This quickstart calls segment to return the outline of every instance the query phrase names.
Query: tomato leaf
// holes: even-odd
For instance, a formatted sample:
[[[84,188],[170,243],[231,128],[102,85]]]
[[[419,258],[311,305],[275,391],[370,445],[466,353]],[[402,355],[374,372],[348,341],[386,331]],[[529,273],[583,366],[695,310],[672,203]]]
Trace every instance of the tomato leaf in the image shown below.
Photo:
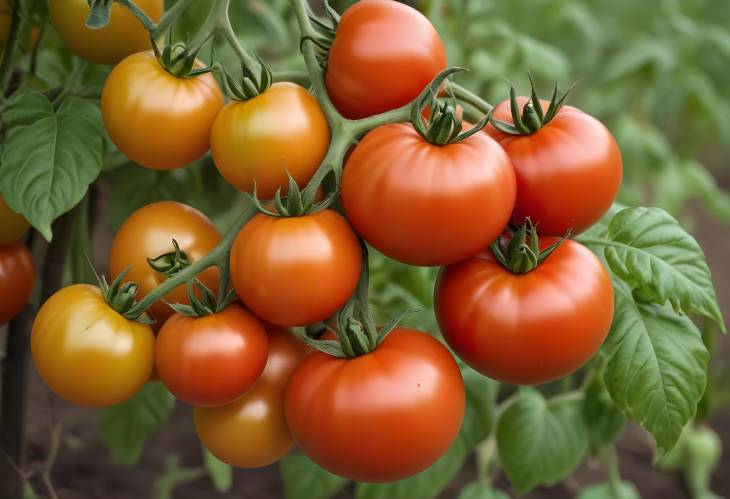
[[[600,375],[594,375],[586,389],[582,410],[589,438],[589,447],[591,455],[598,455],[605,447],[616,439],[623,429],[625,422],[625,417],[615,406],[606,388]]]
[[[687,233],[671,215],[660,208],[626,208],[614,216],[608,226],[608,240],[605,247],[605,257],[612,271],[644,296],[659,304],[669,302],[677,313],[696,313],[715,320],[725,331],[725,326],[712,283],[711,275],[702,250],[696,240]]]
[[[116,461],[125,465],[132,466],[138,461],[147,438],[150,434],[160,428],[168,418],[174,406],[175,398],[160,382],[147,383],[141,391],[128,401],[105,410],[100,423],[101,436],[110,448]]]
[[[636,302],[627,286],[620,281],[614,280],[615,298],[615,311],[613,324],[602,350],[607,361],[604,379],[607,389],[618,408],[649,431],[654,437],[661,453],[667,452],[674,446],[685,424],[693,417],[706,385],[709,355],[699,331],[689,318],[676,314],[669,306]]]
[[[37,91],[29,90],[17,93],[11,100],[8,109],[3,112],[3,122],[8,130],[0,162],[0,191],[10,207],[25,216],[32,225],[48,240],[52,239],[51,224],[57,217],[73,208],[84,196],[88,186],[98,175],[101,169],[104,144],[104,132],[98,107],[87,101],[76,98],[65,99],[57,111],[49,99]]]
[[[616,486],[609,483],[600,484],[584,488],[577,494],[577,499],[640,499],[640,495],[632,483],[628,482],[622,482]]]
[[[459,435],[448,452],[431,467],[409,478],[395,482],[380,484],[357,484],[355,499],[430,499],[436,497],[453,479],[461,468],[467,456],[475,446],[487,437],[494,420],[497,383],[464,366],[462,370],[466,387],[467,399],[466,413]]]
[[[233,476],[231,466],[219,460],[211,453],[207,449],[203,448],[203,454],[205,466],[208,473],[215,488],[219,492],[227,492],[231,490],[233,482]]]
[[[486,484],[481,482],[472,482],[464,487],[457,499],[509,499],[509,496],[505,493],[499,490],[490,487]]]
[[[539,485],[549,486],[559,482],[570,475],[583,460],[588,451],[589,439],[582,413],[582,402],[579,398],[568,396],[560,396],[547,400],[535,388],[525,388],[520,391],[513,402],[508,405],[498,421],[496,434],[501,463],[516,492],[521,495]]]
[[[336,494],[347,484],[347,480],[329,472],[312,461],[305,454],[292,454],[281,460],[280,465],[284,488],[284,499],[326,499]]]

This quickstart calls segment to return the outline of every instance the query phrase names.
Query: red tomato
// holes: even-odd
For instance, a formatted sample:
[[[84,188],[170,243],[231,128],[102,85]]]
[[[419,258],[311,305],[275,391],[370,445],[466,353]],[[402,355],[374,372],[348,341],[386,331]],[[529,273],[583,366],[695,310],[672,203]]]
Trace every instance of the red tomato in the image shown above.
[[[301,326],[320,322],[335,314],[348,300],[355,290],[361,271],[361,250],[357,238],[345,219],[333,210],[325,210],[306,216],[275,218],[260,213],[247,223],[236,238],[231,251],[231,278],[238,295],[251,311],[268,322],[284,326]]]
[[[0,246],[0,326],[9,321],[22,310],[30,298],[33,289],[35,278],[35,269],[30,252],[21,242],[5,246]]]
[[[285,403],[287,419],[294,438],[308,456],[327,470],[352,480],[370,482],[384,482],[398,480],[415,474],[436,462],[449,448],[459,432],[465,409],[464,385],[458,366],[446,348],[433,337],[414,329],[396,328],[372,353],[351,359],[336,358],[320,352],[314,352],[305,359],[294,372],[287,387]]]
[[[155,347],[155,367],[160,378],[172,393],[182,401],[195,406],[218,406],[231,403],[245,393],[260,376],[267,362],[268,344],[266,332],[260,321],[238,304],[232,304],[223,311],[201,317],[192,317],[176,314],[169,318],[158,334]]]
[[[542,235],[563,236],[570,228],[574,233],[580,233],[598,221],[607,211],[615,200],[621,185],[622,173],[622,162],[619,148],[613,136],[600,121],[574,107],[564,105],[553,120],[532,135],[516,136],[506,134],[489,125],[485,130],[497,140],[507,153],[515,169],[517,180],[517,198],[512,220],[517,224],[522,224],[528,216],[539,228]],[[509,100],[497,105],[492,117],[505,122],[512,123]],[[527,101],[527,97],[519,97],[520,110]],[[547,111],[549,103],[541,100],[542,108]]]
[[[410,6],[391,0],[361,0],[344,12],[338,25],[335,38],[330,50],[326,73],[326,85],[331,99],[343,116],[352,119],[359,119],[403,106],[415,99],[440,71],[446,68],[447,62],[446,52],[439,34],[427,18]]]
[[[515,175],[509,160],[497,143],[484,134],[478,133],[461,142],[442,146],[432,144],[423,139],[410,124],[395,124],[380,127],[370,132],[355,149],[344,170],[342,189],[342,202],[349,220],[358,233],[371,245],[389,257],[413,265],[444,265],[467,258],[485,249],[504,229],[512,212],[515,198]]]
[[[205,447],[219,459],[233,466],[248,468],[266,466],[279,460],[289,452],[294,442],[286,420],[284,409],[284,390],[291,374],[295,368],[308,353],[309,349],[288,330],[267,327],[269,336],[269,354],[266,367],[254,386],[239,399],[232,403],[221,407],[195,409],[195,423],[198,436]]]
[[[600,261],[592,252],[577,242],[566,239],[548,258],[532,271],[522,274],[513,274],[496,261],[490,251],[441,270],[435,289],[435,308],[440,327],[448,344],[465,362],[478,371],[498,381],[516,384],[541,384],[563,377],[583,366],[598,350],[608,333],[613,317],[613,292],[610,278]],[[555,242],[555,237],[540,238],[541,250]]]

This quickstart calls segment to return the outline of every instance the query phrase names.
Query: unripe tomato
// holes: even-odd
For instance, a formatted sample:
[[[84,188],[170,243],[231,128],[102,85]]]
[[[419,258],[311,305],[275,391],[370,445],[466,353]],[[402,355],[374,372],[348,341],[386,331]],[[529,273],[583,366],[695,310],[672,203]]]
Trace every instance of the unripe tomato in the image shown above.
[[[449,264],[469,257],[483,250],[500,234],[508,222],[514,206],[515,194],[515,178],[512,166],[502,148],[485,134],[478,133],[461,142],[442,146],[432,144],[423,139],[411,124],[393,124],[379,127],[367,134],[350,157],[344,170],[342,188],[342,202],[349,220],[358,233],[370,244],[389,257],[413,265],[429,266]]]
[[[156,271],[149,266],[147,258],[154,258],[174,251],[172,240],[176,240],[181,249],[188,257],[191,263],[204,257],[220,242],[221,236],[211,221],[201,212],[187,205],[171,201],[162,201],[142,207],[125,220],[113,240],[109,263],[111,277],[115,278],[126,269],[132,267],[125,280],[139,283],[139,296],[143,297],[167,279],[165,275]],[[210,267],[196,277],[216,294],[219,287],[219,273],[217,267]],[[147,312],[160,324],[167,320],[173,313],[172,309],[160,300],[152,305]],[[187,285],[181,285],[166,295],[164,299],[170,303],[188,303]]]
[[[159,63],[151,51],[132,54],[117,65],[107,79],[103,89],[101,103],[102,115],[107,132],[118,149],[131,160],[145,167],[161,170],[169,170],[179,168],[197,160],[209,150],[211,129],[214,121],[223,104],[223,96],[213,76],[209,73],[191,78],[179,78],[166,71]]]
[[[16,213],[7,205],[2,196],[0,196],[0,245],[9,245],[18,241],[21,239],[29,227],[29,224],[23,216]]]
[[[10,245],[0,245],[0,325],[5,324],[20,312],[29,300],[33,289],[35,278],[35,269],[30,252],[21,242]]]
[[[396,327],[372,353],[351,359],[338,358],[319,352],[312,353],[298,366],[287,385],[285,404],[288,423],[297,443],[312,460],[331,472],[352,480],[368,482],[385,482],[403,479],[431,466],[448,450],[459,432],[465,412],[465,392],[460,370],[448,350],[437,340],[421,331]]]
[[[132,53],[151,49],[150,34],[133,14],[125,7],[119,4],[113,4],[108,25],[100,29],[86,28],[85,23],[90,11],[89,3],[85,0],[49,0],[48,8],[51,22],[63,42],[74,54],[95,64],[115,64]],[[138,0],[134,2],[155,22],[159,21],[164,11],[164,0]]]
[[[315,97],[297,84],[285,82],[275,83],[261,95],[246,101],[233,101],[223,108],[216,119],[211,134],[211,149],[216,166],[224,177],[240,191],[252,193],[255,180],[258,196],[263,199],[272,198],[280,187],[285,195],[288,190],[288,172],[297,182],[300,187],[304,187],[316,171],[327,152],[330,136],[328,123]]]
[[[532,135],[516,136],[506,134],[489,125],[485,130],[497,140],[507,153],[515,169],[517,182],[517,197],[512,221],[520,226],[528,216],[538,227],[542,235],[563,236],[570,228],[574,234],[582,232],[600,219],[611,206],[619,191],[622,177],[622,162],[620,150],[610,131],[598,120],[574,107],[563,106],[553,120]],[[509,100],[495,106],[493,118],[512,124]],[[527,101],[527,97],[518,97],[520,110]],[[540,101],[544,110],[548,110],[549,102]]]
[[[231,253],[231,278],[238,295],[247,307],[258,316],[271,323],[284,326],[301,326],[323,321],[331,316],[348,301],[355,290],[361,271],[361,250],[358,239],[345,219],[334,210],[325,210],[304,216],[275,218],[260,213],[247,223],[235,239]]]
[[[260,376],[267,362],[268,342],[266,332],[259,320],[238,304],[232,304],[223,311],[201,317],[191,317],[175,314],[167,320],[157,336],[155,348],[155,366],[160,379],[177,398],[193,406],[218,406],[231,403],[245,393]]]
[[[61,289],[42,305],[33,324],[31,343],[32,354],[37,369],[44,382],[58,395],[68,401],[82,406],[105,407],[127,401],[148,381],[154,363],[154,336],[149,326],[125,318],[110,307],[97,287],[79,284]]]
[[[331,47],[325,76],[328,93],[338,110],[347,118],[359,119],[403,106],[415,99],[440,71],[446,68],[447,62],[445,47],[437,31],[426,17],[410,6],[391,0],[361,0],[345,11],[338,25],[334,41]]]
[[[549,382],[567,375],[581,367],[597,352],[607,335],[613,318],[613,291],[610,278],[600,261],[591,251],[577,242],[565,240],[550,256],[534,269],[524,274],[515,274],[504,268],[489,251],[445,268],[440,272],[435,291],[435,305],[438,322],[448,344],[464,361],[476,370],[500,382],[531,385]],[[557,240],[551,237],[540,237],[540,248],[545,249]]]
[[[195,424],[198,436],[205,447],[220,460],[232,466],[247,468],[254,468],[269,465],[279,460],[289,452],[294,442],[287,423],[284,410],[284,389],[292,372],[309,351],[303,343],[287,330],[267,327],[269,338],[269,354],[265,369],[252,388],[239,399],[232,403],[221,407],[195,409]]]

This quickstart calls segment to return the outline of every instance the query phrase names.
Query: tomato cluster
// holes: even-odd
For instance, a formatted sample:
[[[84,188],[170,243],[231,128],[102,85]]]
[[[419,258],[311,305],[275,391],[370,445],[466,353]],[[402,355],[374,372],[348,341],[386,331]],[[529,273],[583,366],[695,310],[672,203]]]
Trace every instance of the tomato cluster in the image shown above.
[[[345,12],[334,32],[323,81],[341,116],[354,121],[416,102],[411,122],[381,125],[360,137],[345,163],[340,187],[315,200],[308,185],[328,155],[333,133],[316,97],[294,83],[271,83],[271,74],[250,78],[227,105],[213,75],[178,45],[163,55],[133,41],[136,28],[109,53],[90,58],[75,42],[90,35],[79,28],[61,36],[75,53],[104,63],[120,61],[106,80],[101,103],[105,127],[120,152],[146,168],[180,169],[210,151],[220,174],[237,189],[250,195],[259,211],[239,232],[223,239],[204,213],[172,201],[149,204],[130,216],[116,234],[109,259],[113,285],[73,286],[61,290],[42,307],[33,329],[33,355],[40,374],[57,394],[81,405],[104,406],[127,400],[154,372],[178,399],[195,406],[195,424],[200,440],[220,459],[235,466],[258,467],[277,461],[296,443],[318,464],[346,478],[373,482],[398,480],[433,465],[455,441],[466,409],[461,371],[449,350],[431,335],[405,327],[376,328],[363,301],[362,278],[368,276],[363,241],[391,258],[411,265],[442,266],[435,288],[436,313],[445,341],[464,362],[493,379],[516,384],[541,384],[576,371],[594,355],[605,338],[614,313],[611,280],[596,256],[569,237],[596,222],[614,202],[622,178],[621,155],[611,134],[597,119],[563,103],[556,92],[551,102],[519,97],[498,104],[491,117],[473,126],[463,123],[453,103],[422,91],[446,66],[446,53],[436,29],[415,9],[391,0],[362,0]],[[83,23],[61,17],[89,13],[84,1],[51,1],[51,17],[61,26]],[[147,296],[191,266],[201,269],[194,280],[172,282],[142,316],[135,295]],[[325,322],[335,334],[322,341],[306,336],[302,327]],[[93,35],[114,40],[117,26],[129,21],[113,10],[112,25]],[[158,15],[162,2],[143,2],[150,16]],[[341,210],[331,203],[341,193]],[[218,254],[223,263],[205,257]]]

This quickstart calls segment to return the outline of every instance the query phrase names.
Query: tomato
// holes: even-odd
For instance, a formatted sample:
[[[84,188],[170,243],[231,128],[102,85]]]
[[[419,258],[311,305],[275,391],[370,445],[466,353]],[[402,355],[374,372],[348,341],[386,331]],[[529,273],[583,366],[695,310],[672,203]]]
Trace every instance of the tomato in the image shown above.
[[[101,29],[86,28],[85,23],[90,11],[89,3],[85,0],[49,0],[48,8],[51,22],[63,42],[74,54],[95,64],[115,64],[130,54],[151,49],[150,34],[132,13],[120,4],[113,5],[108,25]],[[155,22],[159,21],[164,11],[164,0],[138,0],[134,2]]]
[[[598,350],[609,330],[613,316],[613,292],[610,278],[597,257],[585,247],[574,241],[566,240],[536,268],[524,274],[513,274],[496,261],[490,251],[445,268],[439,273],[435,293],[435,306],[438,321],[447,343],[465,362],[478,371],[498,381],[516,384],[536,384],[545,383],[567,375],[584,365]],[[540,237],[540,249],[546,248],[557,240],[551,237]]]
[[[18,241],[21,239],[29,227],[27,220],[23,216],[16,213],[7,205],[2,196],[0,196],[0,245],[8,245]]]
[[[191,78],[179,78],[169,73],[160,65],[152,51],[132,54],[116,66],[105,82],[101,102],[102,115],[107,132],[118,149],[131,160],[145,167],[161,170],[175,169],[186,165],[200,158],[209,150],[211,126],[223,105],[223,96],[213,76],[209,73]]]
[[[10,0],[0,0],[0,60],[1,62],[10,29],[11,21],[11,5]]]
[[[447,64],[446,51],[440,36],[428,19],[412,7],[390,0],[361,0],[345,11],[340,20],[330,52],[325,77],[328,92],[333,102],[343,116],[352,119],[359,119],[403,106],[414,100]]]
[[[162,381],[175,396],[182,401],[195,406],[220,406],[234,401],[246,392],[260,376],[267,362],[268,344],[267,336],[263,326],[255,317],[238,304],[232,304],[222,311],[201,317],[190,317],[176,313],[167,320],[158,335],[155,347],[155,367]]]
[[[337,358],[320,352],[314,352],[305,359],[293,373],[286,390],[285,406],[288,423],[297,443],[310,458],[329,471],[352,480],[368,482],[383,482],[403,479],[432,465],[448,450],[459,432],[465,409],[464,385],[458,366],[446,348],[434,338],[422,332],[406,328],[397,328],[370,354],[350,359]]]
[[[485,134],[478,133],[461,142],[441,146],[432,144],[423,139],[410,124],[394,124],[377,128],[364,137],[348,161],[344,170],[342,189],[342,202],[349,220],[358,233],[370,244],[389,257],[413,265],[443,265],[467,258],[483,250],[501,233],[509,220],[515,201],[515,175],[509,160],[499,145]]]
[[[148,263],[146,258],[154,258],[174,251],[172,240],[176,241],[191,263],[205,256],[220,242],[221,236],[213,224],[204,214],[189,206],[171,201],[164,201],[147,205],[134,212],[122,225],[113,240],[109,262],[111,275],[114,279],[127,268],[132,267],[125,280],[137,282],[139,286],[139,296],[145,296],[168,278],[164,275],[152,269]],[[216,267],[210,267],[196,277],[216,294],[219,287],[219,273]],[[148,311],[159,324],[165,321],[174,313],[167,305],[160,301],[152,305]],[[170,303],[188,303],[187,285],[181,285],[166,295],[164,299]]]
[[[238,295],[248,308],[258,316],[271,323],[284,326],[301,326],[323,321],[331,316],[349,300],[357,285],[361,268],[361,249],[357,238],[345,219],[333,210],[324,210],[316,213],[298,217],[275,218],[262,214],[257,215],[245,225],[234,241],[231,253],[231,278]]]
[[[532,135],[512,136],[499,131],[490,125],[486,129],[506,151],[514,166],[517,179],[517,198],[512,220],[517,224],[522,224],[528,216],[539,228],[542,235],[563,236],[570,228],[574,234],[581,232],[595,223],[605,214],[615,200],[621,185],[622,173],[622,162],[619,148],[613,136],[601,122],[576,108],[564,105],[553,120]],[[509,100],[497,105],[492,117],[505,122],[512,123]],[[522,96],[518,100],[521,110],[528,99]],[[541,100],[542,109],[547,110],[549,103]]]
[[[33,289],[35,278],[35,269],[30,252],[21,242],[10,245],[0,245],[0,326],[6,323],[19,313],[29,300]]]
[[[225,106],[216,119],[211,134],[211,149],[216,166],[224,177],[239,190],[251,193],[255,182],[258,196],[263,199],[273,198],[278,188],[282,188],[282,194],[286,194],[288,185],[287,171],[302,188],[313,176],[327,152],[330,136],[328,123],[315,97],[300,86],[293,83],[275,83],[261,95],[247,101],[234,101]]]
[[[241,398],[229,405],[212,408],[195,408],[195,424],[198,436],[205,447],[219,459],[233,466],[248,468],[261,467],[274,463],[286,455],[293,445],[293,439],[286,421],[284,409],[284,389],[293,370],[308,353],[308,349],[288,331],[276,328],[268,328],[269,340],[269,357],[263,373],[250,390]]]
[[[129,399],[148,381],[154,363],[154,336],[150,327],[125,318],[110,307],[97,287],[88,285],[76,284],[62,289],[53,295],[40,309],[32,328],[31,346],[33,358],[37,369],[44,382],[59,396],[78,405],[97,407],[105,407],[117,404]]]

